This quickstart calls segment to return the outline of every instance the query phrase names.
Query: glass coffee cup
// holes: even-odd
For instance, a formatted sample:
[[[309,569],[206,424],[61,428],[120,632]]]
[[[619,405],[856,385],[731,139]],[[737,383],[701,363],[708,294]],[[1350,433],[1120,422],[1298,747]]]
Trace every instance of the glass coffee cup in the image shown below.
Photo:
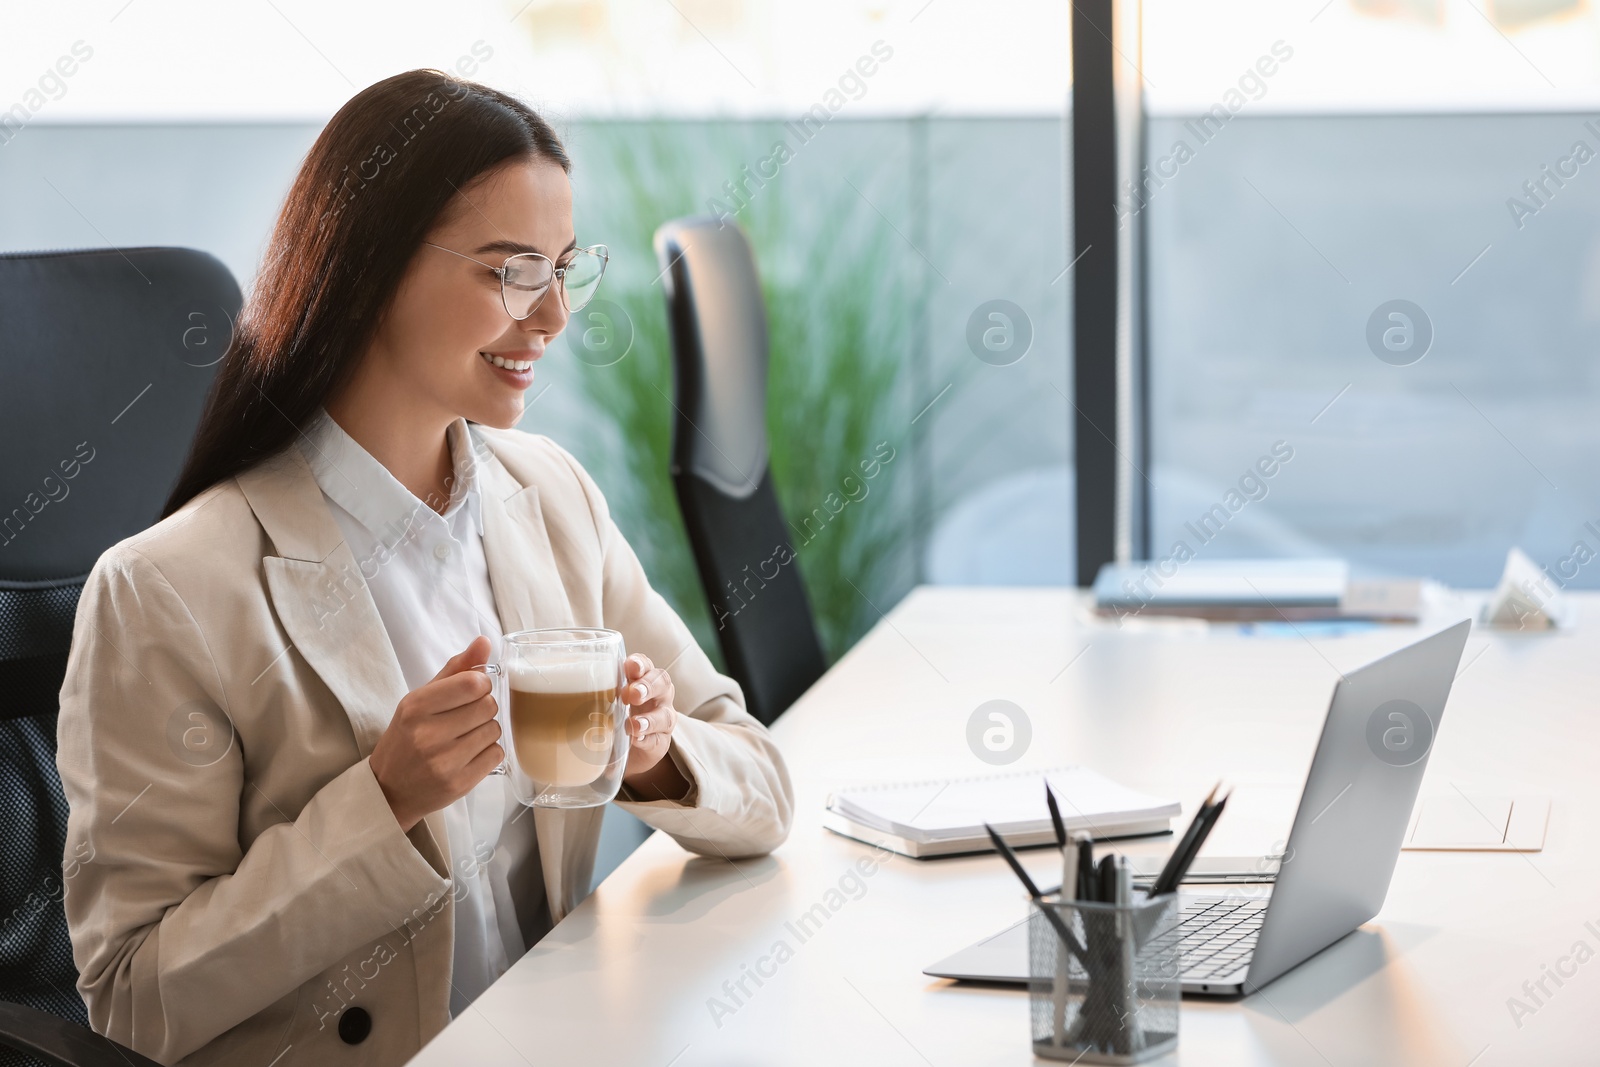
[[[618,794],[629,750],[626,722],[629,708],[623,702],[625,648],[621,633],[601,628],[544,628],[509,633],[502,638],[498,662],[482,666],[493,682],[506,758],[497,772],[510,776],[514,794],[521,803],[534,807],[577,808],[605,805]]]

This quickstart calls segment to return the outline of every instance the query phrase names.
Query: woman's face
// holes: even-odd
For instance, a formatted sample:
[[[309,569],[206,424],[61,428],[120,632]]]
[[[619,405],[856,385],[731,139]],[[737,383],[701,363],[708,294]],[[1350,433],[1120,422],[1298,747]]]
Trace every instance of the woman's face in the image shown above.
[[[500,165],[461,189],[425,240],[452,252],[420,245],[374,338],[370,367],[419,401],[446,414],[502,429],[514,426],[524,412],[524,394],[534,380],[534,365],[569,317],[555,283],[527,319],[512,319],[502,301],[499,277],[491,270],[516,252],[540,252],[561,267],[575,245],[569,179],[558,165],[542,160],[517,160]],[[528,365],[522,370],[496,366],[489,357]]]

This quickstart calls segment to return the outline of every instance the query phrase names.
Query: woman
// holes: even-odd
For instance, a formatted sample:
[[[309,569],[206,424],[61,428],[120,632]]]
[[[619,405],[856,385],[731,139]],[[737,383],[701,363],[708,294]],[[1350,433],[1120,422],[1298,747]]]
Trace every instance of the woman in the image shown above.
[[[68,853],[82,857],[65,902],[82,992],[94,1028],[163,1063],[402,1064],[579,901],[591,878],[602,809],[523,809],[494,770],[504,755],[485,663],[500,633],[542,626],[606,626],[624,633],[631,747],[618,804],[695,852],[726,857],[767,853],[787,835],[793,796],[782,759],[731,679],[717,673],[645,575],[590,476],[549,438],[516,431],[536,363],[600,279],[605,253],[574,241],[567,155],[550,126],[515,98],[432,71],[412,71],[368,87],[338,112],[311,148],[286,199],[261,270],[162,522],[106,552],[83,589],[60,712],[58,765],[71,808]]]

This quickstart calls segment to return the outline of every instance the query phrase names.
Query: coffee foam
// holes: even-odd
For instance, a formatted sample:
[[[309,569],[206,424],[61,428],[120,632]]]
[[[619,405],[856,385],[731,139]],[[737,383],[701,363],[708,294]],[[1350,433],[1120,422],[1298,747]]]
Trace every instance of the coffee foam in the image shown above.
[[[507,671],[509,687],[519,692],[538,693],[580,693],[601,691],[618,687],[618,675],[615,658],[609,656],[582,656],[563,659],[542,659],[536,662],[513,662]]]

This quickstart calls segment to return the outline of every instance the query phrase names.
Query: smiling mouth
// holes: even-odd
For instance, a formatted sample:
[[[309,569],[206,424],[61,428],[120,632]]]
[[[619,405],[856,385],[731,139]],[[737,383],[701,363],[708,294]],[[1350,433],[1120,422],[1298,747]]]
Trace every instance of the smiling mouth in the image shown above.
[[[530,370],[534,365],[535,360],[530,359],[524,360],[509,360],[497,355],[484,352],[479,352],[480,356],[495,367],[515,371]]]

